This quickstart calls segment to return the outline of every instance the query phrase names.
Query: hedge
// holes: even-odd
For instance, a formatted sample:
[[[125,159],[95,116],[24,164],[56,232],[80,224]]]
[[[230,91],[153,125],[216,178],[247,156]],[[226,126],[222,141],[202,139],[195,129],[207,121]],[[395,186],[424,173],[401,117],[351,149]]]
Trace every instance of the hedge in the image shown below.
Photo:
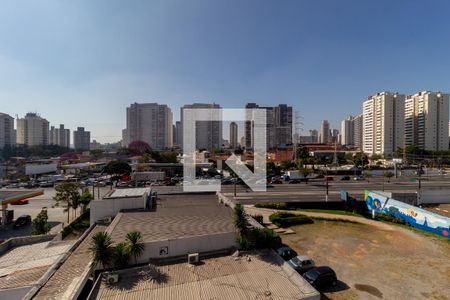
[[[271,222],[279,227],[284,227],[284,228],[296,225],[309,224],[310,224],[314,223],[313,219],[307,216],[299,214],[294,214],[286,212],[277,212],[271,215],[270,215],[269,219]]]
[[[267,203],[263,202],[261,203],[256,203],[254,206],[258,208],[265,208],[283,210],[289,210],[290,208],[286,203],[282,203],[268,202]]]
[[[64,227],[61,233],[62,235],[62,239],[63,239],[75,231],[78,232],[83,232],[90,227],[89,213],[89,209],[87,209],[86,212],[77,218],[71,223],[68,226]]]

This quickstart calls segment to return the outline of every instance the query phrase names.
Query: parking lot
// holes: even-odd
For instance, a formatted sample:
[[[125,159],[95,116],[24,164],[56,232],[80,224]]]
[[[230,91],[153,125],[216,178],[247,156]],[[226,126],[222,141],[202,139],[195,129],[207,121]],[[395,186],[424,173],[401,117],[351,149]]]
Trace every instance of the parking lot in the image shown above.
[[[313,224],[292,227],[296,234],[283,236],[283,242],[290,246],[300,254],[307,255],[315,260],[316,265],[328,265],[334,269],[340,282],[335,289],[325,291],[326,299],[450,299],[450,286],[448,282],[450,275],[450,261],[447,257],[450,253],[450,243],[446,240],[432,237],[401,227],[384,224],[377,226],[355,223],[347,223],[332,221],[317,221]]]

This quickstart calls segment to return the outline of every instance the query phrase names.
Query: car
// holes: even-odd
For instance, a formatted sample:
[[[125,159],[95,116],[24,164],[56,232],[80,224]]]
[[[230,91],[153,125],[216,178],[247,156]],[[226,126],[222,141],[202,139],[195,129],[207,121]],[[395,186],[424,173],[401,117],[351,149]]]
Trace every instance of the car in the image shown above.
[[[332,181],[335,179],[331,176],[327,176],[323,179],[325,179],[325,181]]]
[[[26,199],[22,199],[24,200],[20,200],[10,203],[13,205],[25,205],[29,203],[30,202]]]
[[[54,182],[50,181],[44,181],[46,182],[41,182],[39,186],[42,188],[47,187],[54,187]]]
[[[365,177],[361,175],[357,176],[355,176],[354,179],[356,181],[361,181],[365,180]]]
[[[351,180],[350,176],[346,175],[346,176],[341,177],[341,181],[347,181]]]
[[[23,227],[27,225],[31,224],[31,216],[29,215],[22,215],[16,219],[14,223],[14,227]]]
[[[327,287],[331,285],[332,286],[336,286],[337,282],[337,277],[335,272],[330,267],[326,266],[321,266],[312,269],[303,274],[303,276],[314,288],[318,289]]]
[[[284,245],[282,245],[282,246],[276,249],[277,254],[281,256],[285,261],[288,261],[298,255],[297,252],[288,246]]]
[[[315,264],[313,260],[307,256],[301,255],[294,257],[288,261],[288,265],[289,265],[299,273],[302,274],[314,268]]]
[[[275,179],[277,180],[273,180],[272,179],[271,184],[283,184],[283,183],[281,179]]]
[[[302,182],[298,179],[293,179],[289,181],[289,184],[298,184]]]

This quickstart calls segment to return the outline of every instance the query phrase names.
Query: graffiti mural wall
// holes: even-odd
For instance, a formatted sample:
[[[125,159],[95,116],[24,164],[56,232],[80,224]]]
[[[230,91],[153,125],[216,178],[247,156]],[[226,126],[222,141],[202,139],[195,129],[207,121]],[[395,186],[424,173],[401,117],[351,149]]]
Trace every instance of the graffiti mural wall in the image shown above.
[[[440,235],[445,237],[450,238],[450,218],[445,217],[419,208],[384,196],[370,191],[365,191],[365,198],[366,204],[369,210],[370,211],[374,210],[376,214],[382,214],[380,213],[388,214],[406,221],[413,227]]]

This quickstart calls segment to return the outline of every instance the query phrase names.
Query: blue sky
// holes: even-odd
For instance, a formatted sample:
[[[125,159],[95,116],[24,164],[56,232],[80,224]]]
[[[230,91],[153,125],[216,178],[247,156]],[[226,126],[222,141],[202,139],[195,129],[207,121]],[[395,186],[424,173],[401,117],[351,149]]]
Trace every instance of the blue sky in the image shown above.
[[[334,128],[349,114],[360,113],[362,100],[377,91],[388,90],[412,93],[423,89],[450,91],[449,65],[450,61],[450,1],[368,1],[360,0],[300,1],[184,0],[138,1],[85,0],[81,1],[1,1],[0,9],[0,112],[21,116],[30,111],[37,111],[53,124],[65,123],[71,129],[81,125],[92,131],[92,137],[103,142],[119,140],[125,121],[125,107],[133,102],[155,102],[169,104],[178,120],[180,104],[198,102],[215,102],[229,108],[239,108],[249,101],[263,105],[290,103],[303,117],[304,129],[318,128],[322,119],[329,119]]]

